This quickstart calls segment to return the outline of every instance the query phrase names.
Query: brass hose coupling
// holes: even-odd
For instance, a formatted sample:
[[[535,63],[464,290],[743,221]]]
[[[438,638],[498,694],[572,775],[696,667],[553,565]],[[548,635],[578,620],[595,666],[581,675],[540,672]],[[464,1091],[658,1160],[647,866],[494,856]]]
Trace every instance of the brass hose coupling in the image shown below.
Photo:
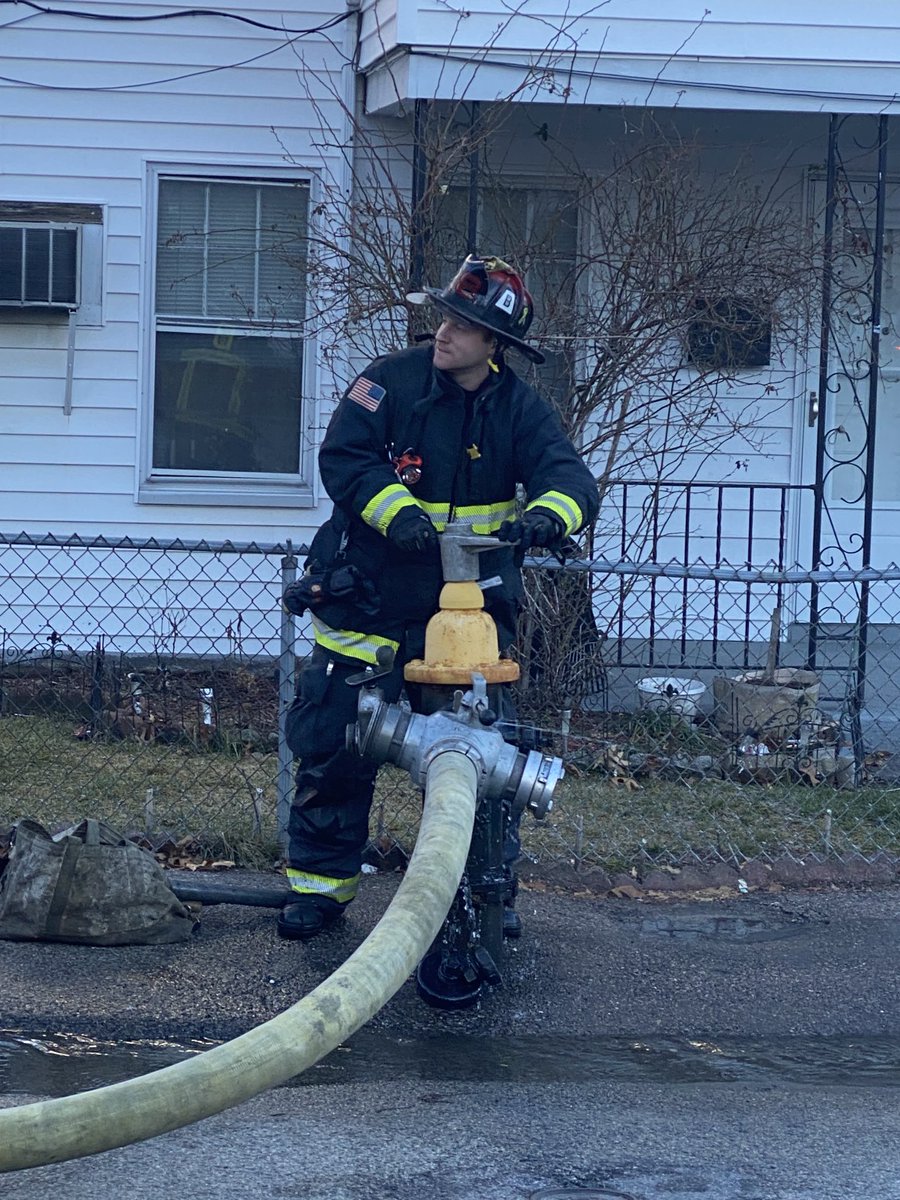
[[[426,716],[412,712],[407,704],[386,704],[379,688],[365,685],[360,692],[357,722],[347,726],[346,748],[377,763],[391,763],[407,771],[415,784],[424,789],[428,767],[439,754],[451,750],[464,754],[474,763],[478,773],[478,800],[499,799],[507,801],[514,814],[527,808],[539,820],[552,810],[554,789],[564,774],[563,760],[534,751],[522,753],[491,726],[498,718],[488,703],[486,678],[473,671],[471,690],[454,692],[452,708]]]

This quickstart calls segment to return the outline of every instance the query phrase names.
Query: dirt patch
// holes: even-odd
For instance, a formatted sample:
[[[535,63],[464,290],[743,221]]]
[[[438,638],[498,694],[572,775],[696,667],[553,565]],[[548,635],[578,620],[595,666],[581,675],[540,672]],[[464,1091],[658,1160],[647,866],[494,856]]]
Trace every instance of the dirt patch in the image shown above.
[[[707,895],[711,898],[742,894],[764,889],[802,888],[828,886],[844,887],[891,884],[900,880],[900,858],[879,853],[870,859],[860,855],[837,859],[801,859],[785,856],[770,861],[758,859],[748,860],[737,868],[721,862],[707,865],[657,866],[610,874],[598,868],[580,871],[568,864],[546,865],[524,864],[519,871],[520,881],[525,889],[554,891],[563,894],[598,897],[608,895],[630,898],[684,898],[688,896]]]
[[[19,664],[5,670],[0,681],[0,699],[3,714],[54,716],[72,720],[78,738],[135,738],[166,743],[193,742],[246,746],[261,750],[277,748],[279,692],[277,672],[271,664],[215,663],[171,666],[96,652],[82,659],[62,658]]]

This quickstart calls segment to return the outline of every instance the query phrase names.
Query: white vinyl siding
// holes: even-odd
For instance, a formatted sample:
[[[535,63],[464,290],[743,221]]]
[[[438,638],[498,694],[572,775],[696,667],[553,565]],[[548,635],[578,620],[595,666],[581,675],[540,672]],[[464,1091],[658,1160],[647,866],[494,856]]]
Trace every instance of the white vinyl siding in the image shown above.
[[[231,13],[286,27],[311,28],[345,13],[344,0],[317,0],[311,9],[271,10],[258,0],[236,5],[229,1],[216,13],[155,22],[87,21],[49,11],[4,29],[4,75],[36,86],[0,82],[3,201],[100,206],[103,224],[82,227],[83,268],[88,266],[88,239],[96,303],[87,311],[84,273],[74,349],[71,416],[63,414],[67,351],[65,318],[43,321],[15,315],[0,322],[0,446],[0,498],[4,529],[148,537],[308,542],[321,520],[315,471],[319,395],[333,390],[328,367],[319,361],[316,343],[304,342],[303,375],[297,393],[304,408],[300,432],[302,471],[232,483],[230,502],[212,487],[191,495],[168,484],[167,504],[145,503],[151,466],[153,347],[154,193],[150,165],[178,173],[188,163],[195,177],[241,176],[272,182],[343,179],[345,59],[352,23],[345,22],[324,34],[298,38],[282,29],[255,29],[227,17]],[[120,15],[142,14],[143,8],[126,3]],[[304,74],[304,57],[316,68]],[[185,336],[194,326],[176,326]]]
[[[401,45],[478,49],[482,58],[514,51],[538,52],[551,44],[559,60],[575,47],[582,55],[614,55],[714,56],[720,59],[756,57],[777,60],[888,63],[895,59],[899,30],[886,0],[861,0],[850,9],[842,0],[795,0],[788,6],[778,0],[758,0],[706,6],[693,0],[611,0],[574,4],[569,0],[532,0],[526,5],[510,6],[506,0],[475,0],[466,4],[464,11],[441,0],[363,0],[362,69]]]
[[[688,0],[606,0],[602,3],[537,0],[514,6],[503,0],[476,0],[462,8],[441,0],[363,0],[360,64],[368,76],[367,112],[394,111],[397,105],[415,98],[493,101],[513,95],[519,101],[565,105],[584,104],[725,109],[864,112],[900,112],[894,76],[900,53],[900,29],[887,0],[862,0],[851,8],[837,0],[794,0],[793,4],[736,2],[708,6]]]

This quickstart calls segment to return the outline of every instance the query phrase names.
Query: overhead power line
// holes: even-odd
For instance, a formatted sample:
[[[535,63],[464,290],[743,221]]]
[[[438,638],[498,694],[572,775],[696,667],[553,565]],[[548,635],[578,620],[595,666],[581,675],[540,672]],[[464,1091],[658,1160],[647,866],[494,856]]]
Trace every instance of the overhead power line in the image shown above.
[[[83,20],[106,22],[150,22],[190,17],[217,17],[236,21],[267,30],[300,35],[309,35],[328,30],[353,15],[349,10],[316,27],[300,29],[268,23],[240,14],[213,9],[183,9],[153,14],[125,14],[61,8],[39,4],[32,0],[0,0],[0,7],[25,7],[41,14],[56,16],[65,16]]]
[[[39,5],[30,0],[0,0],[0,5],[23,4],[42,13],[83,17],[92,20],[147,21],[189,16],[213,16],[230,18],[266,29],[294,35],[281,41],[274,47],[238,61],[200,69],[167,77],[113,85],[99,85],[55,84],[0,75],[0,82],[43,90],[98,93],[141,89],[234,69],[251,64],[291,46],[304,37],[328,31],[355,14],[349,10],[318,26],[303,30],[289,29],[256,21],[239,15],[204,9],[180,10],[154,16],[114,16],[78,13],[72,10],[54,9]]]

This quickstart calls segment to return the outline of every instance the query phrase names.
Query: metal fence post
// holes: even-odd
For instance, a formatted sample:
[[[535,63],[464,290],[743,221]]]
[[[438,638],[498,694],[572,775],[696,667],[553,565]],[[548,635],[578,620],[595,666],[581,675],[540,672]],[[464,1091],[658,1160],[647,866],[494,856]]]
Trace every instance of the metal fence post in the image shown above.
[[[277,803],[276,811],[279,844],[285,853],[287,846],[287,828],[293,793],[292,753],[286,742],[286,714],[295,694],[295,639],[294,616],[281,606],[280,622],[278,748]],[[282,593],[287,586],[296,581],[298,561],[289,538],[286,543],[286,553],[281,560],[281,575]]]

